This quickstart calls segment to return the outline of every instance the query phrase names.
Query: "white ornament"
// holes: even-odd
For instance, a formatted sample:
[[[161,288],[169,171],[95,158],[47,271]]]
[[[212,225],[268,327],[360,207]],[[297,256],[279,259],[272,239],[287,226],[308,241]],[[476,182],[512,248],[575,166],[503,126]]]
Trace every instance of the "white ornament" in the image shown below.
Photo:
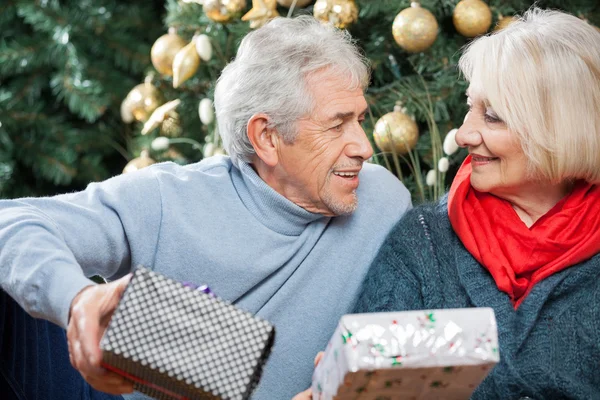
[[[446,155],[451,155],[455,153],[458,149],[459,147],[456,141],[456,134],[458,130],[458,129],[455,128],[449,131],[444,139],[443,146],[443,150]]]
[[[156,137],[151,143],[151,148],[155,151],[163,151],[168,149],[170,141],[167,137]]]
[[[217,147],[214,151],[213,155],[225,155],[226,153],[224,149],[220,147]]]
[[[433,186],[435,185],[437,180],[436,171],[434,170],[429,170],[426,176],[426,184],[429,186]]]
[[[131,109],[127,98],[122,101],[120,109],[121,118],[124,123],[128,124],[134,121],[134,117],[131,111]]]
[[[449,162],[448,158],[444,157],[442,157],[438,162],[438,171],[444,173],[448,171],[449,167]]]
[[[199,106],[198,113],[199,111],[199,117],[201,121],[204,125],[210,125],[214,120],[214,115],[213,104],[212,100],[208,98],[205,98],[200,101]]]
[[[215,148],[214,144],[209,142],[210,143],[206,143],[203,148],[203,157],[206,158],[211,157],[214,153]]]
[[[202,60],[206,62],[211,60],[212,56],[213,48],[209,37],[205,34],[200,34],[202,35],[197,36],[195,40],[196,50],[199,56]]]

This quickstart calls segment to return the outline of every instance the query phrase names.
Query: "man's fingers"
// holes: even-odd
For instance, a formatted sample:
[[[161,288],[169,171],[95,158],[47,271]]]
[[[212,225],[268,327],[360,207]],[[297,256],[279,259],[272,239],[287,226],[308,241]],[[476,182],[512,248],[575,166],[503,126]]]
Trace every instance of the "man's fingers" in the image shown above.
[[[98,323],[98,317],[96,313],[92,311],[81,316],[76,319],[78,335],[73,344],[79,347],[83,359],[78,364],[78,369],[82,372],[90,374],[99,374],[102,370],[100,366],[102,359],[102,355],[99,346],[100,338],[102,334],[101,329]]]

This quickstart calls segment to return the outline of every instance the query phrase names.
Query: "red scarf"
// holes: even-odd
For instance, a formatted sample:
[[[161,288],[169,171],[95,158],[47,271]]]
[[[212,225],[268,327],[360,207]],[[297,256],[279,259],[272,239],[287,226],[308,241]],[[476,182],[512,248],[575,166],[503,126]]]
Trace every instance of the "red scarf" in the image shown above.
[[[576,184],[572,192],[560,201],[556,205],[529,228],[522,221],[512,207],[510,203],[490,194],[479,192],[472,188],[470,178],[472,169],[470,155],[462,165],[452,184],[449,194],[449,218],[454,230],[472,256],[490,272],[496,283],[498,289],[508,294],[516,310],[535,284],[555,273],[588,259],[600,251],[600,187],[582,181]]]

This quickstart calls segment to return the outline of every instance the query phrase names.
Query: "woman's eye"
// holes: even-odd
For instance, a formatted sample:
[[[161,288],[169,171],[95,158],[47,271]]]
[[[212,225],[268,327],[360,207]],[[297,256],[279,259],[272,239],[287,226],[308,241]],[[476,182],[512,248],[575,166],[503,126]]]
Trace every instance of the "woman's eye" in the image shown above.
[[[496,123],[503,122],[495,115],[494,115],[486,113],[485,115],[484,113],[484,120],[489,123]]]

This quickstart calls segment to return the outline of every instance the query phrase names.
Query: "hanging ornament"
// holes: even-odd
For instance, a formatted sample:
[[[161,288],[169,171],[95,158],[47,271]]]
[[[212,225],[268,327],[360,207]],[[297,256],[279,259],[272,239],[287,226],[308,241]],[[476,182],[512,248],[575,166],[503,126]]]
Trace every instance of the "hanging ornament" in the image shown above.
[[[161,135],[174,138],[182,135],[183,129],[181,125],[181,122],[179,114],[173,111],[173,112],[169,113],[161,125],[160,132]]]
[[[499,15],[498,21],[494,27],[494,31],[499,31],[505,28],[512,23],[518,20],[515,16],[504,17],[501,15]]]
[[[245,8],[246,4],[246,0],[204,0],[203,7],[204,12],[208,18],[215,22],[222,23],[230,22],[231,21],[239,16]]]
[[[435,186],[435,185],[437,181],[437,174],[434,168],[431,171],[430,169],[426,175],[426,184],[431,187]]]
[[[171,101],[166,103],[156,109],[145,123],[143,128],[141,132],[143,136],[144,135],[150,132],[161,124],[166,118],[169,113],[176,109],[176,107],[182,102],[178,99]]]
[[[455,27],[459,33],[466,37],[472,38],[486,33],[490,27],[492,22],[492,12],[486,3],[481,0],[461,0],[456,6],[453,12],[453,22]]]
[[[184,82],[195,74],[200,64],[200,58],[197,52],[194,40],[193,40],[180,50],[176,55],[173,61],[173,87],[177,88]]]
[[[393,112],[388,113],[381,117],[377,122],[374,129],[373,135],[375,142],[379,149],[385,152],[395,152],[398,154],[405,154],[411,150],[417,143],[419,133],[417,125],[413,119],[404,113],[400,107],[395,107]]]
[[[295,8],[301,8],[305,7],[310,4],[313,0],[277,0],[277,4],[278,3],[282,6],[287,8],[291,8],[294,4],[294,1],[296,1]]]
[[[449,159],[446,157],[441,157],[438,162],[438,170],[439,172],[444,173],[448,171],[449,167]]]
[[[121,102],[120,111],[121,118],[124,123],[128,124],[134,121],[134,117],[132,112],[131,109],[131,104],[125,99]]]
[[[153,86],[149,80],[147,82],[137,85],[129,92],[124,101],[129,109],[135,120],[143,122],[147,120],[155,109],[163,102],[162,96],[156,87]]]
[[[314,6],[314,17],[322,22],[335,24],[334,25],[339,28],[344,29],[348,27],[358,19],[358,8],[354,1],[355,0],[317,0]]]
[[[449,131],[446,135],[443,142],[443,150],[445,154],[449,156],[455,153],[459,148],[459,146],[456,141],[456,134],[458,131],[457,127]]]
[[[276,0],[252,0],[252,9],[245,14],[241,19],[244,21],[250,21],[250,28],[254,29],[258,28],[262,26],[271,19],[280,16],[276,9],[277,5]]]
[[[165,151],[169,148],[170,144],[169,138],[160,136],[156,138],[151,142],[151,149],[157,152],[161,152]]]
[[[196,45],[196,50],[199,56],[203,61],[207,62],[211,60],[212,56],[213,48],[209,37],[205,33],[197,36],[195,41]]]
[[[403,10],[397,15],[393,23],[392,28],[393,37],[400,47],[409,52],[417,53],[427,50],[436,40],[438,33],[438,24],[436,19],[430,11],[421,7],[419,3],[413,2],[410,7]]]
[[[174,28],[170,28],[168,33],[158,38],[153,45],[151,49],[151,60],[153,65],[158,72],[165,75],[171,76],[173,75],[172,66],[174,58],[178,51],[186,45],[186,41],[179,36]]]
[[[215,149],[215,145],[213,143],[209,142],[210,143],[206,143],[203,147],[203,157],[206,158],[210,157],[215,154],[214,153]]]
[[[200,101],[198,110],[199,114],[199,118],[204,125],[210,125],[214,120],[214,113],[213,104],[212,100],[208,98],[205,98]]]
[[[149,166],[156,163],[152,158],[150,158],[148,150],[142,150],[140,156],[131,160],[124,168],[123,173],[130,173]]]

